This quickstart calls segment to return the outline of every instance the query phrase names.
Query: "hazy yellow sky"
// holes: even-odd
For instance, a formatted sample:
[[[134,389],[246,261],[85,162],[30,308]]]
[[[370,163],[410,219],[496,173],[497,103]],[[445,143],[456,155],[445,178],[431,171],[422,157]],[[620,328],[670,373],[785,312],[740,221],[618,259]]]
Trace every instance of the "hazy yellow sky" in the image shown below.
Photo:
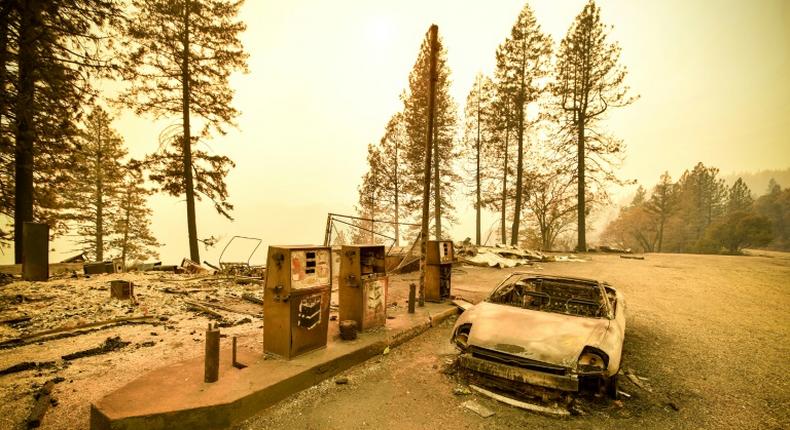
[[[218,247],[200,256],[214,263],[225,241],[235,234],[261,237],[266,244],[321,242],[327,212],[352,213],[357,197],[356,189],[365,170],[366,145],[379,139],[390,115],[401,108],[399,98],[421,41],[430,24],[436,23],[446,44],[453,82],[452,91],[461,111],[476,71],[492,72],[496,46],[504,40],[524,2],[520,0],[474,1],[440,0],[357,1],[247,0],[241,15],[249,28],[242,38],[249,55],[250,74],[234,76],[235,106],[240,110],[239,129],[207,142],[212,150],[230,156],[238,165],[227,178],[236,222],[223,221],[205,201],[198,206],[198,237],[219,236],[225,238]],[[675,178],[698,161],[721,168],[723,173],[790,167],[790,0],[729,1],[669,0],[658,1],[600,0],[603,21],[614,26],[610,36],[622,44],[622,61],[629,69],[628,83],[642,98],[635,104],[612,114],[608,128],[625,141],[629,150],[620,175],[651,186],[665,169]],[[151,201],[155,214],[152,229],[166,245],[161,251],[164,263],[178,263],[188,252],[183,201],[159,195]],[[125,113],[115,123],[133,155],[139,156],[156,148],[159,131],[173,121],[155,121]],[[530,2],[543,29],[559,41],[586,0],[535,0]],[[460,222],[450,232],[456,240],[473,235],[474,216],[471,205],[457,198]],[[52,260],[59,260],[68,248],[60,242]],[[263,262],[266,253],[263,246],[252,262]],[[484,228],[497,220],[490,214],[483,219]]]

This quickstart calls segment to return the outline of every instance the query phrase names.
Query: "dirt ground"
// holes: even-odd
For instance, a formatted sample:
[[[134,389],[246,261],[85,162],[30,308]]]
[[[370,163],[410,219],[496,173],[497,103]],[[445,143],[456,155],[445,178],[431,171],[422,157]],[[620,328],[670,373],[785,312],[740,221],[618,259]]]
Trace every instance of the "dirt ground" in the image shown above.
[[[448,342],[451,326],[449,322],[380,357],[347,371],[348,384],[336,385],[333,379],[294,396],[237,427],[246,430],[269,428],[484,428],[539,427],[589,428],[643,427],[648,428],[790,428],[790,389],[783,371],[788,352],[790,254],[762,253],[758,256],[647,255],[645,260],[625,260],[616,255],[588,254],[580,257],[589,261],[545,263],[518,269],[489,269],[462,266],[454,271],[454,294],[479,302],[510,271],[522,270],[605,279],[626,294],[627,322],[623,365],[645,378],[652,392],[644,391],[623,380],[620,388],[633,396],[620,405],[604,402],[593,406],[585,416],[562,419],[549,418],[515,409],[476,395],[453,395],[454,388],[466,386],[462,378],[441,373],[457,354]],[[203,332],[210,318],[187,307],[186,301],[212,303],[235,311],[213,308],[227,325],[222,334],[240,337],[240,347],[261,351],[261,307],[239,299],[244,292],[260,295],[262,286],[213,277],[142,273],[92,276],[88,279],[57,278],[44,283],[16,282],[0,287],[0,320],[21,315],[33,317],[24,323],[0,324],[0,342],[31,333],[122,317],[151,316],[142,324],[108,327],[71,337],[0,349],[0,370],[24,361],[55,361],[54,366],[0,376],[0,429],[20,429],[33,403],[33,395],[48,379],[63,377],[52,393],[58,403],[45,414],[43,429],[87,429],[90,404],[152,369],[203,354]],[[98,346],[113,335],[132,343],[114,352],[67,361],[60,356]],[[138,304],[109,298],[109,280],[128,279],[135,282]],[[392,277],[390,300],[403,307],[409,283],[418,281],[415,273]],[[471,398],[496,412],[486,420],[460,406]]]
[[[790,253],[760,253],[755,256],[649,255],[643,260],[620,259],[617,255],[591,254],[583,256],[588,262],[546,263],[530,268],[500,270],[464,267],[454,273],[454,293],[477,302],[510,271],[529,270],[544,273],[589,277],[607,281],[626,294],[627,322],[623,367],[635,371],[651,391],[643,390],[623,378],[620,389],[633,396],[618,403],[599,401],[583,415],[562,419],[543,416],[516,409],[478,395],[455,395],[454,389],[464,387],[466,381],[442,372],[457,354],[448,341],[453,322],[448,322],[384,356],[360,365],[331,380],[296,395],[239,426],[237,430],[271,429],[420,428],[540,428],[603,429],[626,428],[665,429],[790,429],[790,387],[784,371],[790,352],[790,290]],[[472,398],[496,413],[486,419],[460,406]],[[337,378],[348,378],[348,384],[335,384]]]

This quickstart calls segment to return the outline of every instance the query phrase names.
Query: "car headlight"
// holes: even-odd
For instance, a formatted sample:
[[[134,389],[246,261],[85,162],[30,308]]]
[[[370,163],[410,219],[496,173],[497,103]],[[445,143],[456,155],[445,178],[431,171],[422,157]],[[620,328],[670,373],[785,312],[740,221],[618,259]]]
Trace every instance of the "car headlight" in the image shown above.
[[[457,330],[452,340],[455,345],[463,352],[467,351],[468,346],[468,342],[469,336],[471,329],[471,324],[462,324]]]
[[[578,360],[578,369],[580,373],[598,373],[604,370],[608,364],[608,356],[601,351],[587,346],[582,352]]]

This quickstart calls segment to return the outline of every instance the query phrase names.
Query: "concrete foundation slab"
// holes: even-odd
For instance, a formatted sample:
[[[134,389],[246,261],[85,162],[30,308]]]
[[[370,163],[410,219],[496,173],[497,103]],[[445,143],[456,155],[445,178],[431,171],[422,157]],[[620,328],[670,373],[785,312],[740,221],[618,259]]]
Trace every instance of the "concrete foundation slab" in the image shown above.
[[[451,304],[428,303],[414,314],[407,314],[404,309],[392,313],[395,318],[387,320],[385,328],[360,334],[355,341],[340,341],[337,321],[331,322],[327,347],[298,357],[290,361],[268,358],[261,353],[239,350],[236,359],[249,366],[239,370],[232,366],[230,339],[226,339],[220,354],[219,382],[203,383],[204,360],[202,356],[158,369],[109,394],[91,406],[90,428],[94,430],[220,429],[233,425],[293,394],[316,384],[383,352],[386,347],[394,347],[412,338],[457,312],[457,308]]]

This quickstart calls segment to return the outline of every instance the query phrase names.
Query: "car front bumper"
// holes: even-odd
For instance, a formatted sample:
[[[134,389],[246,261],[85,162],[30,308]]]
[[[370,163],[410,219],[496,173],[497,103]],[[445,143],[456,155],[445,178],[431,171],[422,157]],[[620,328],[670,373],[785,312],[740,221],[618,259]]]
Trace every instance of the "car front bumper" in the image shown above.
[[[570,391],[574,392],[579,391],[579,380],[577,375],[559,375],[532,370],[495,362],[474,357],[469,353],[460,354],[459,360],[459,364],[463,367],[473,371],[490,375],[514,381],[565,391]]]

